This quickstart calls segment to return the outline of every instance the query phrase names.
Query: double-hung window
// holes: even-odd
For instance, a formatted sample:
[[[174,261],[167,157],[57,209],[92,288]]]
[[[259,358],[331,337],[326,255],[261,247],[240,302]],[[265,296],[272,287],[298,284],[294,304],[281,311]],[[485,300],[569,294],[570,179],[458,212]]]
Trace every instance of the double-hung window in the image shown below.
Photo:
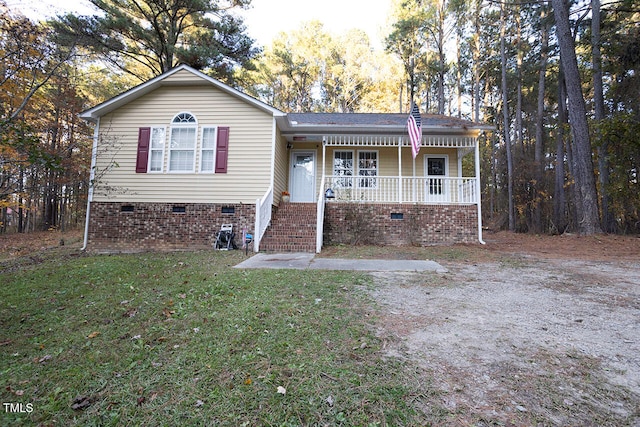
[[[361,178],[359,179],[358,186],[364,188],[377,188],[378,164],[378,151],[358,151],[358,174]]]
[[[151,132],[149,152],[149,159],[148,172],[162,172],[163,168],[164,158],[165,136],[165,127],[152,127]]]
[[[334,151],[333,174],[336,177],[335,182],[336,187],[345,188],[352,188],[353,184],[354,166],[353,151],[339,151]]]
[[[197,127],[197,122],[194,116],[189,113],[184,112],[176,115],[172,121],[170,137],[169,152],[169,172],[195,172],[195,159]]]
[[[200,172],[209,173],[213,173],[215,166],[215,160],[217,128],[215,127],[202,127],[202,136],[200,158]]]

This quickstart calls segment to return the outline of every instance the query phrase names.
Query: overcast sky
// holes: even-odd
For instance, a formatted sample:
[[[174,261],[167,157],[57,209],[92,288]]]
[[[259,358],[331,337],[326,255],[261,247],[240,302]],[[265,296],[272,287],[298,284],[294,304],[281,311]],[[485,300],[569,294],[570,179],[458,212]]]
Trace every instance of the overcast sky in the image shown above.
[[[325,29],[333,33],[340,33],[353,28],[358,28],[367,32],[374,46],[380,47],[391,6],[391,0],[253,0],[251,9],[239,13],[244,17],[248,34],[261,45],[269,45],[274,36],[283,31],[288,32],[298,28],[302,22],[317,19],[325,25]],[[33,19],[50,17],[62,13],[75,11],[80,14],[91,14],[92,10],[88,0],[6,0],[8,5],[12,9],[20,9],[24,14]]]

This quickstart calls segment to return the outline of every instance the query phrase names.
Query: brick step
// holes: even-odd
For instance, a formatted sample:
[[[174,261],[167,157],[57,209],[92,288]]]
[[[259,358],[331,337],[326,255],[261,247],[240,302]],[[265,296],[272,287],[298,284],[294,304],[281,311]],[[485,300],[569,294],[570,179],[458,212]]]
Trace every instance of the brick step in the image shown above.
[[[282,203],[274,213],[270,225],[266,231],[260,245],[261,250],[284,252],[315,252],[316,244],[316,203]]]

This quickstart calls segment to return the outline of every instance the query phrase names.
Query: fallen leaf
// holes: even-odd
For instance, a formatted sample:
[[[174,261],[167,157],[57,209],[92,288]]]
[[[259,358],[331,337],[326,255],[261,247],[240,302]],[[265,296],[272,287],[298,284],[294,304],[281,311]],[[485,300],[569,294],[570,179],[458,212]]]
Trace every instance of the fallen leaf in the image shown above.
[[[130,308],[130,309],[123,313],[123,317],[127,317],[131,318],[135,316],[136,315],[138,310],[134,308]]]
[[[140,396],[137,400],[137,405],[140,406],[145,402],[146,398],[144,396]]]
[[[245,385],[251,385],[252,383],[252,379],[249,377],[247,377],[244,382]]]
[[[101,332],[95,331],[91,333],[86,337],[90,339],[97,337],[100,333]]]
[[[330,394],[326,399],[326,401],[329,406],[333,406],[334,404],[334,400],[332,396]]]
[[[91,405],[91,403],[90,399],[86,396],[79,396],[74,399],[72,404],[71,407],[73,410],[81,410],[85,409]]]
[[[50,355],[46,355],[39,359],[38,358],[38,363],[44,363],[52,359],[52,356]]]

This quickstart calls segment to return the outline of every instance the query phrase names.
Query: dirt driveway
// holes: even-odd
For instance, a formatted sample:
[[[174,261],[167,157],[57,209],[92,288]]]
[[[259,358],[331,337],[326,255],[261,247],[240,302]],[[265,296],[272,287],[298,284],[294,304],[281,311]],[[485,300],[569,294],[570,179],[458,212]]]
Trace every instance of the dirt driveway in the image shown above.
[[[378,334],[385,339],[385,351],[391,357],[399,357],[419,366],[428,388],[434,391],[415,400],[436,424],[485,426],[510,425],[640,426],[640,238],[535,238],[502,234],[489,237],[485,248],[471,248],[458,259],[441,262],[450,270],[446,274],[376,273],[373,295],[382,308]]]

